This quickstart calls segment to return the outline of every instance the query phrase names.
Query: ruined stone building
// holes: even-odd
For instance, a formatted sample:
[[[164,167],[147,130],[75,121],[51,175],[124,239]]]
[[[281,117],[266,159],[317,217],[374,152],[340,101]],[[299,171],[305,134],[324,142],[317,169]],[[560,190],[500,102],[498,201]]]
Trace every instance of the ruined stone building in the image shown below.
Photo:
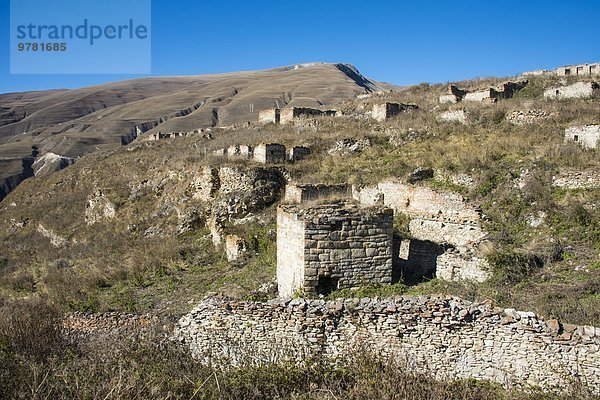
[[[416,105],[408,104],[393,103],[389,102],[383,102],[385,103],[377,104],[373,105],[372,113],[372,117],[376,120],[380,122],[406,111],[415,109],[419,108]]]
[[[284,200],[286,203],[295,204],[299,204],[317,200],[346,199],[351,198],[352,190],[351,186],[347,184],[288,184],[286,186]]]
[[[328,116],[336,116],[336,110],[322,110],[313,108],[305,107],[289,107],[281,110],[280,115],[280,123],[283,124],[289,123],[296,119],[305,118],[310,118]]]
[[[254,149],[253,156],[254,161],[261,163],[282,163],[286,161],[286,147],[283,145],[274,143],[270,143],[266,144],[264,143],[259,145]]]
[[[160,132],[153,133],[149,135],[148,136],[147,140],[150,141],[156,141],[166,139],[171,139],[179,137],[184,137],[188,136],[188,132],[168,132],[164,133],[159,131]]]
[[[553,70],[547,70],[547,69],[524,72],[522,75],[527,76],[545,75],[554,74],[560,76],[585,76],[596,75],[600,74],[600,63],[587,63],[585,64],[581,64],[565,66],[559,67]]]
[[[214,154],[225,155],[229,158],[233,159],[237,158],[244,159],[253,159],[254,147],[247,145],[233,145],[223,150],[218,150]]]
[[[600,74],[600,63],[594,63],[590,64],[584,64],[565,66],[557,68],[554,72],[559,76],[582,76],[595,75]]]
[[[460,194],[452,192],[440,192],[424,186],[415,186],[392,180],[386,180],[374,187],[354,188],[353,195],[356,200],[365,205],[380,204],[391,208],[397,213],[402,214],[410,219],[408,228],[412,238],[404,243],[397,243],[394,250],[395,259],[404,276],[410,276],[414,278],[435,276],[445,280],[464,280],[485,281],[489,276],[487,263],[478,250],[478,246],[487,236],[482,227],[482,217],[479,210],[467,202]]]
[[[392,259],[393,213],[391,209],[382,206],[360,207],[354,204],[341,202],[334,202],[315,206],[289,205],[280,206],[277,211],[277,279],[280,298],[289,298],[299,292],[325,295],[335,290],[373,284],[388,284],[392,282]]]
[[[312,153],[311,152],[310,148],[302,146],[295,146],[288,150],[288,161],[293,162],[302,160]]]
[[[447,94],[443,95],[439,97],[439,102],[443,104],[446,103],[456,103],[461,101],[467,92],[467,91],[459,89],[456,85],[448,84]]]
[[[439,97],[440,103],[456,103],[462,101],[484,102],[493,103],[501,99],[509,99],[513,97],[515,93],[521,90],[527,86],[528,82],[527,80],[521,80],[517,81],[507,81],[500,84],[495,87],[490,87],[472,91],[462,90],[453,85],[449,85],[448,94]]]
[[[258,121],[260,123],[270,123],[279,124],[280,122],[280,116],[281,110],[278,108],[274,108],[272,109],[262,110],[259,112]]]
[[[593,149],[597,148],[600,143],[600,125],[581,125],[579,126],[574,126],[570,127],[565,130],[565,140],[574,142],[580,144],[584,148],[589,149]]]
[[[577,82],[570,85],[566,85],[555,87],[549,88],[544,91],[544,97],[548,99],[557,99],[557,100],[573,98],[587,98],[591,97],[598,91],[599,87],[595,82]]]

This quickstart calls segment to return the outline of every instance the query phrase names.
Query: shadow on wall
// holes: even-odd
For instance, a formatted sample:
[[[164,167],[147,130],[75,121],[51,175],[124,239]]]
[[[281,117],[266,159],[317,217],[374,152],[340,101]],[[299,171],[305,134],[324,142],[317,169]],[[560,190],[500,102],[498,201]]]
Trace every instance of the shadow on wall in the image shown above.
[[[392,282],[395,283],[402,281],[408,285],[415,285],[436,277],[437,257],[444,253],[450,246],[446,244],[439,244],[429,241],[410,239],[403,239],[399,236],[395,235],[393,240],[392,259],[393,263]]]

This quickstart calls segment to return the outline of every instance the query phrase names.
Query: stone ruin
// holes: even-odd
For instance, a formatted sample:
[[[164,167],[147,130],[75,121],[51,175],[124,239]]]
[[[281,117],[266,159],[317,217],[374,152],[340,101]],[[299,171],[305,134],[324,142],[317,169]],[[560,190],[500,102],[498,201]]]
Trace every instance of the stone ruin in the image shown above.
[[[291,204],[300,204],[318,200],[329,199],[342,199],[351,197],[352,189],[350,185],[346,184],[288,184],[285,189],[284,202]]]
[[[166,132],[164,133],[159,131],[148,135],[147,138],[148,141],[156,141],[166,139],[171,139],[179,137],[184,137],[188,136],[188,132]]]
[[[413,110],[419,108],[415,105],[411,104],[402,104],[398,103],[384,102],[385,103],[377,104],[373,105],[372,114],[371,114],[374,119],[380,122],[390,118],[399,114],[406,111]]]
[[[460,194],[449,192],[439,192],[423,186],[409,185],[393,181],[384,181],[376,186],[360,189],[352,187],[352,195],[361,207],[338,202],[331,210],[337,216],[346,206],[350,209],[379,206],[387,207],[409,219],[408,227],[411,239],[394,236],[392,243],[392,267],[390,271],[396,282],[402,276],[406,281],[414,282],[435,277],[446,280],[468,280],[481,282],[489,278],[489,266],[479,249],[486,237],[482,225],[482,218],[479,210],[466,202]],[[350,190],[349,185],[287,185],[286,189],[285,202],[305,205],[304,207],[296,206],[310,214],[314,209],[317,214],[325,205],[320,205],[324,199],[345,199]],[[278,244],[286,247],[288,253],[292,253],[292,248],[296,248],[297,254],[305,254],[299,241],[289,243],[289,233],[278,237]],[[286,222],[286,228],[277,232],[282,233],[290,230],[289,222],[278,219],[278,223]],[[348,247],[360,246],[360,241],[353,244],[350,236]],[[281,262],[286,262],[290,259],[288,254]],[[364,237],[359,240],[368,240]]]
[[[565,66],[559,67],[553,70],[549,70],[545,69],[525,72],[521,75],[526,76],[553,75],[566,77],[569,76],[585,76],[596,75],[600,74],[600,63],[591,63],[589,64],[581,64]]]
[[[594,63],[590,64],[584,64],[565,66],[557,68],[554,72],[559,76],[584,76],[595,75],[600,74],[600,63]]]
[[[290,123],[297,119],[314,118],[316,117],[333,116],[337,115],[335,110],[324,110],[306,107],[288,107],[279,110],[279,123],[284,124]],[[278,122],[269,120],[268,122]],[[274,112],[277,114],[277,111]]]
[[[276,143],[262,143],[255,147],[247,145],[233,145],[213,151],[213,155],[227,158],[232,160],[239,159],[245,159],[254,161],[262,164],[271,163],[296,162],[304,159],[311,154],[310,148],[303,146],[294,146],[287,151],[284,145]]]
[[[520,125],[535,124],[553,117],[556,115],[555,113],[537,109],[530,109],[528,110],[517,110],[510,113],[506,116],[506,120],[510,123],[514,125]]]
[[[275,108],[271,109],[263,110],[259,111],[258,122],[263,124],[270,123],[279,124],[280,122],[280,116],[281,110],[278,108]]]
[[[304,159],[311,154],[311,152],[310,148],[302,146],[295,146],[288,150],[288,161],[292,162],[299,161]]]
[[[580,145],[586,149],[593,149],[597,148],[600,141],[600,125],[582,125],[578,126],[573,126],[565,129],[565,140],[574,142]]]
[[[467,202],[460,194],[451,192],[440,192],[424,186],[409,185],[396,181],[390,180],[381,182],[376,187],[353,188],[353,196],[359,203],[367,205],[380,204],[391,208],[397,213],[403,214],[410,219],[408,227],[412,239],[404,243],[398,243],[394,251],[395,259],[403,275],[411,279],[417,279],[435,276],[445,280],[471,280],[481,282],[489,278],[488,265],[478,247],[486,239],[486,233],[482,227],[482,218],[480,210]]]
[[[447,94],[443,95],[439,97],[439,102],[443,104],[446,103],[456,103],[461,101],[468,91],[462,90],[456,86],[451,84],[448,84]]]
[[[273,143],[264,143],[259,145],[254,149],[253,160],[256,162],[265,164],[266,163],[282,163],[286,161],[287,157],[286,152],[286,148],[284,145]]]
[[[544,91],[544,98],[557,100],[575,98],[589,98],[598,92],[599,87],[597,83],[593,82],[577,82],[572,84],[549,88]]]
[[[460,89],[453,85],[449,85],[447,94],[439,97],[440,103],[456,103],[462,101],[469,101],[493,103],[497,102],[500,99],[509,99],[513,97],[515,93],[521,90],[527,86],[528,82],[527,80],[521,80],[517,81],[507,81],[500,84],[495,87],[488,87],[488,88],[470,91]]]
[[[236,261],[243,257],[248,250],[248,243],[242,238],[236,235],[225,235],[225,253],[228,261]]]
[[[310,207],[299,205],[284,205],[277,208],[277,279],[280,298],[291,298],[295,293],[318,294],[326,295],[335,290],[373,284],[388,284],[392,282],[392,261],[393,211],[389,208],[381,206],[361,207],[354,204],[339,202],[334,202]]]

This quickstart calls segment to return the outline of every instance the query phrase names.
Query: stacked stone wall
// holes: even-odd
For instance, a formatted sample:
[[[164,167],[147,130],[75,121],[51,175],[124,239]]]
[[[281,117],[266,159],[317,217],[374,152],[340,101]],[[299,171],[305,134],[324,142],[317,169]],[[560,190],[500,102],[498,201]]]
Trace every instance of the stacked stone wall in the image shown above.
[[[361,298],[332,301],[298,299],[287,302],[255,303],[207,299],[179,321],[175,336],[180,342],[189,347],[195,357],[223,365],[256,364],[289,360],[300,360],[312,356],[337,357],[358,351],[370,351],[406,364],[406,368],[431,373],[438,379],[487,379],[523,389],[533,385],[560,392],[577,380],[595,392],[600,394],[600,328],[563,324],[555,320],[544,321],[533,313],[499,309],[451,297],[422,296],[382,299]]]

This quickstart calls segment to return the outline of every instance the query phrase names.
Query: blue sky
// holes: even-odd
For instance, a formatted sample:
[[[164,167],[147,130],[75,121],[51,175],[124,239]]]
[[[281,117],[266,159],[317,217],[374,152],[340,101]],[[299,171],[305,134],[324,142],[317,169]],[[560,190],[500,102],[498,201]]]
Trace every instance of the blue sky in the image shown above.
[[[548,68],[567,64],[600,60],[599,0],[521,1],[454,0],[408,1],[301,0],[297,1],[152,0],[152,75],[190,75],[260,69],[312,61],[351,62],[364,74],[375,79],[402,85],[424,82],[446,82],[482,76],[507,76],[531,69]],[[141,75],[9,75],[9,40],[10,0],[0,0],[0,92],[77,87],[137,77]]]

